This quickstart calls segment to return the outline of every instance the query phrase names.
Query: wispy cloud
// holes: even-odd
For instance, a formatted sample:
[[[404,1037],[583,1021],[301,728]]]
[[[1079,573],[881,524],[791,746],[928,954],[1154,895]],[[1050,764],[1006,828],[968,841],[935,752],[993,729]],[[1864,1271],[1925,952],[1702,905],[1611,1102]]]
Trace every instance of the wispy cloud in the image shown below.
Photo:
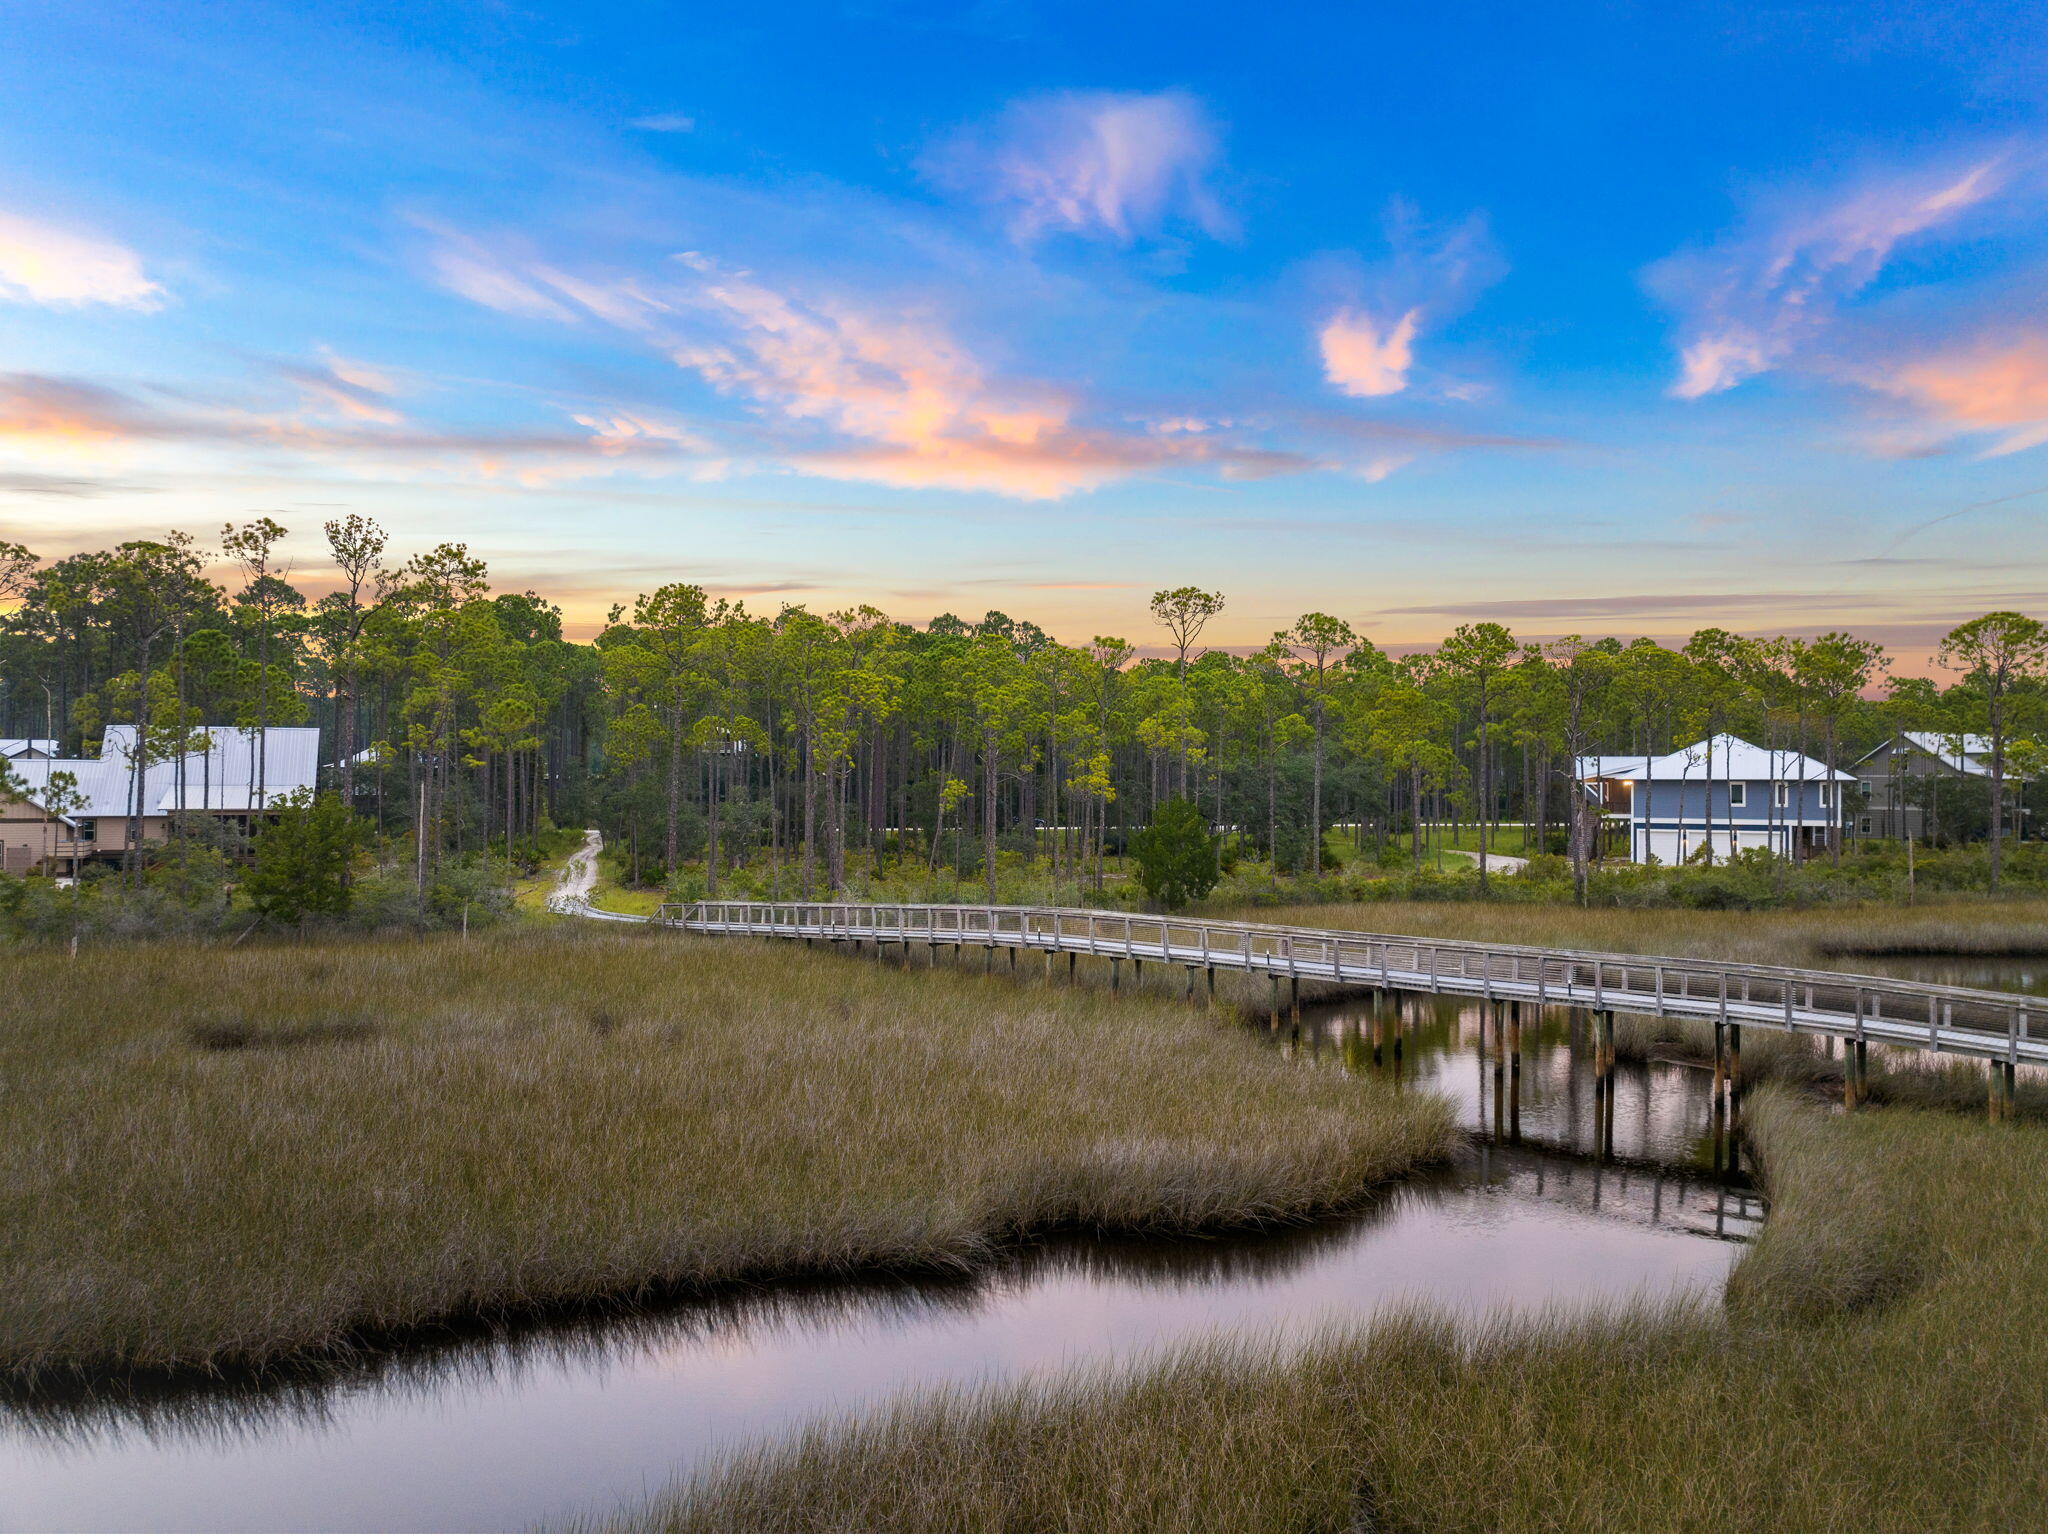
[[[165,408],[92,381],[25,373],[0,374],[0,447],[38,457],[104,459],[113,446],[257,448],[347,462],[370,471],[414,471],[428,466],[529,483],[604,473],[629,463],[672,470],[693,467],[704,448],[674,432],[629,428],[616,419],[573,417],[573,427],[452,430],[359,416],[340,425],[293,410],[226,406]]]
[[[278,362],[277,371],[296,385],[311,405],[349,419],[396,426],[403,418],[394,402],[400,388],[390,371],[343,357],[323,347],[317,363]]]
[[[975,353],[934,313],[771,281],[688,252],[653,277],[579,274],[513,249],[490,255],[478,240],[462,240],[452,262],[436,258],[434,268],[457,292],[505,312],[596,322],[624,332],[762,414],[771,430],[758,447],[763,459],[834,477],[900,486],[987,490],[1024,498],[1056,498],[1137,474],[1172,467],[1207,467],[1227,477],[1255,478],[1319,467],[1317,460],[1301,453],[1256,447],[1217,434],[1125,429],[1088,423],[1079,397],[1050,383],[1004,375]]]
[[[24,495],[57,499],[84,499],[149,491],[154,487],[94,477],[52,474],[24,471],[0,471],[0,495]]]
[[[1325,258],[1312,267],[1311,281],[1338,297],[1325,300],[1316,333],[1325,378],[1342,393],[1357,398],[1378,398],[1409,389],[1417,337],[1426,323],[1440,323],[1458,314],[1506,269],[1479,215],[1437,229],[1424,225],[1410,206],[1397,200],[1386,219],[1387,254],[1371,265],[1352,255]],[[1476,393],[1470,384],[1452,384],[1439,391],[1450,398],[1469,399]]]
[[[1822,198],[1784,201],[1752,218],[1745,227],[1708,248],[1673,255],[1648,271],[1648,285],[1677,313],[1680,373],[1670,392],[1678,398],[1695,399],[1722,391],[1781,364],[1826,328],[1842,304],[1873,284],[1902,243],[1952,223],[2008,186],[2010,167],[1995,155],[1971,163],[1880,178]]]
[[[934,149],[923,162],[927,175],[938,184],[1001,209],[1014,236],[1025,241],[1061,233],[1128,243],[1189,226],[1214,237],[1228,237],[1236,226],[1211,183],[1220,157],[1221,133],[1197,100],[1181,91],[1153,93],[1065,92],[1017,102],[991,124],[966,130]]]
[[[695,129],[696,123],[693,117],[679,113],[670,112],[649,115],[633,119],[632,126],[641,130],[660,133],[688,133]]]
[[[0,299],[62,309],[98,304],[149,311],[161,305],[164,290],[147,276],[137,253],[111,240],[0,210]]]

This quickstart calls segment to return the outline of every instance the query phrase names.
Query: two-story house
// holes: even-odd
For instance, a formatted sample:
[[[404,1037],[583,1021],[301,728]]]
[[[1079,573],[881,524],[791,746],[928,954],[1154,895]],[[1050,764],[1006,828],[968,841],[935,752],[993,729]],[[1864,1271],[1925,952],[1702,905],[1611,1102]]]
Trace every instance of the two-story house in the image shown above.
[[[1795,861],[1829,849],[1841,835],[1844,790],[1856,784],[1856,777],[1797,752],[1759,746],[1724,733],[1662,755],[1594,756],[1579,758],[1577,777],[1601,816],[1600,854],[1638,863],[1678,864],[1700,856],[1723,862],[1733,854],[1760,848]]]
[[[1974,781],[1979,793],[1989,793],[1991,742],[1988,736],[1915,731],[1901,731],[1856,762],[1853,767],[1867,795],[1855,829],[1859,834],[1896,839],[1925,839],[1938,828],[1928,822],[1923,780],[1940,777]],[[2006,791],[2009,805],[2022,786],[2009,780]]]
[[[274,727],[262,731],[215,725],[205,730],[206,747],[169,760],[138,761],[134,725],[108,726],[96,757],[62,758],[41,750],[10,755],[4,761],[12,779],[27,786],[22,798],[0,793],[0,872],[74,874],[92,858],[119,858],[128,842],[130,818],[138,819],[141,842],[165,841],[174,817],[203,815],[234,822],[245,830],[263,809],[317,784],[319,730],[309,727]]]

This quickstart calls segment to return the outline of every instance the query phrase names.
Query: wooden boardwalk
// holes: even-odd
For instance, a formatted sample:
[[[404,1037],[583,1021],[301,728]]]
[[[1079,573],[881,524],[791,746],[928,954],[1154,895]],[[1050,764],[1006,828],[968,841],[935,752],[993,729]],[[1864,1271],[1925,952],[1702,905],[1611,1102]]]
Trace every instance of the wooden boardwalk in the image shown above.
[[[1688,959],[1539,948],[1192,918],[1144,916],[1070,908],[831,902],[702,901],[663,906],[655,921],[691,932],[719,935],[1032,951],[1121,962],[1181,965],[1213,987],[1217,970],[1265,975],[1297,996],[1299,981],[1580,1009],[1610,1021],[1616,1012],[1716,1024],[1716,1034],[1749,1026],[1843,1040],[1853,1092],[1870,1043],[1984,1060],[1995,1065],[1993,1091],[2009,1112],[2013,1070],[2020,1064],[2048,1065],[2048,1038],[2034,1034],[2048,999],[1878,976]]]

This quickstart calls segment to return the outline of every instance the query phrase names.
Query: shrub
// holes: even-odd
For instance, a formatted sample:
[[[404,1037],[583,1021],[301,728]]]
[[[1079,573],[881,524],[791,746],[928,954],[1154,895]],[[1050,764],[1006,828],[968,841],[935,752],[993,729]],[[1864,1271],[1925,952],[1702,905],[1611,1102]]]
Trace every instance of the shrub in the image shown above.
[[[1173,798],[1158,807],[1149,826],[1131,836],[1132,852],[1139,866],[1139,880],[1149,899],[1171,911],[1210,895],[1221,878],[1219,838],[1212,833],[1200,809],[1187,799]]]

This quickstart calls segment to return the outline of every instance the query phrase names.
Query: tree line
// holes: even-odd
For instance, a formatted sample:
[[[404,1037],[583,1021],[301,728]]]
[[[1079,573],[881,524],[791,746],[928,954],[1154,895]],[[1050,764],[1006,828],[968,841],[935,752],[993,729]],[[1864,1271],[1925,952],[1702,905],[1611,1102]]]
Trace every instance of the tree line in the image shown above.
[[[402,848],[422,886],[450,859],[529,859],[549,826],[599,825],[622,851],[631,881],[807,897],[846,887],[851,869],[943,872],[995,895],[1004,860],[1041,870],[1062,890],[1100,886],[1106,861],[1167,802],[1184,800],[1277,876],[1322,873],[1339,825],[1358,849],[1421,860],[1437,827],[1470,827],[1484,879],[1503,823],[1527,828],[1515,845],[1564,852],[1581,883],[1598,847],[1571,765],[1581,754],[1662,752],[1721,731],[1841,767],[1900,729],[1989,735],[1992,778],[1980,814],[1951,810],[1949,835],[1985,834],[1995,883],[2001,846],[2014,832],[2009,786],[2037,777],[2048,679],[2048,626],[2021,613],[1993,612],[1956,627],[1941,645],[1944,679],[1893,675],[1883,647],[1845,632],[1760,638],[1704,628],[1680,646],[1605,636],[1523,643],[1497,622],[1466,623],[1429,651],[1391,656],[1336,616],[1311,611],[1249,653],[1201,645],[1226,596],[1185,586],[1152,596],[1147,654],[1122,636],[1071,644],[1001,613],[906,624],[867,606],[823,614],[790,605],[769,616],[676,582],[614,607],[593,642],[565,640],[561,610],[538,593],[493,592],[485,562],[454,542],[398,559],[375,521],[353,514],[324,524],[323,595],[309,597],[281,552],[287,530],[267,516],[222,528],[216,550],[183,533],[48,559],[0,542],[0,735],[52,736],[76,752],[114,722],[131,723],[149,759],[175,757],[200,725],[318,724],[339,798],[367,820],[387,858]]]

